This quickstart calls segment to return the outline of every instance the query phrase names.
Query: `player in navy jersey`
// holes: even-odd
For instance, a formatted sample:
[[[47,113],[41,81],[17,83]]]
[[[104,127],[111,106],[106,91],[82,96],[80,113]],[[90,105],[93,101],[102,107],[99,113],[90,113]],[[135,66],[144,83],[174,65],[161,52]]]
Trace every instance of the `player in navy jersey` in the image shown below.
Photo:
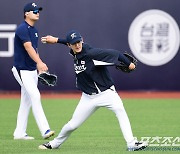
[[[70,49],[70,53],[73,57],[74,63],[74,68],[76,75],[76,80],[77,88],[82,91],[82,95],[79,104],[78,104],[70,121],[66,124],[64,126],[57,137],[53,140],[47,143],[40,145],[38,149],[54,149],[58,148],[67,140],[71,133],[79,127],[86,120],[100,107],[105,107],[114,112],[119,122],[119,124],[126,142],[128,151],[134,151],[141,150],[147,147],[147,144],[144,142],[139,142],[134,138],[129,120],[125,110],[121,99],[115,89],[113,81],[107,69],[107,66],[112,65],[116,65],[121,61],[125,63],[131,69],[135,69],[135,65],[128,60],[122,53],[116,50],[110,49],[106,49],[94,48],[89,45],[84,43],[82,37],[79,32],[72,30],[67,34],[66,39],[60,39],[56,37],[50,36],[42,37],[41,40],[44,43],[59,43],[67,45]]]
[[[24,6],[24,20],[18,27],[15,33],[14,48],[14,65],[12,69],[15,78],[21,87],[21,98],[20,105],[17,118],[17,123],[16,128],[14,132],[14,139],[32,140],[35,137],[28,136],[26,131],[27,127],[28,118],[29,112],[32,106],[33,114],[42,136],[45,139],[50,137],[54,135],[54,131],[51,131],[47,120],[42,107],[41,102],[40,93],[37,87],[38,81],[38,73],[44,72],[48,70],[48,68],[45,63],[43,63],[39,56],[38,51],[38,30],[34,27],[35,23],[39,20],[39,13],[42,9],[42,7],[38,7],[35,3],[29,3]]]

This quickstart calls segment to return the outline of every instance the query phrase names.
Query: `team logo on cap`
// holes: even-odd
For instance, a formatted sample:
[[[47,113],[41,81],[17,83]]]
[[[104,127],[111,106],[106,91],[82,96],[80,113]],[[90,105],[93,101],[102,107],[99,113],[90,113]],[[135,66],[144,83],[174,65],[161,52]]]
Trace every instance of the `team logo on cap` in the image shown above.
[[[149,10],[144,12],[137,16],[130,26],[128,38],[129,43],[131,50],[136,57],[140,61],[145,64],[147,65],[154,66],[158,66],[166,64],[174,58],[178,51],[180,43],[180,36],[179,29],[178,25],[171,15],[165,12],[160,10]]]
[[[32,3],[32,6],[36,7],[38,6],[34,3]]]
[[[71,36],[72,39],[76,38],[76,36],[77,38],[76,33],[72,33]]]

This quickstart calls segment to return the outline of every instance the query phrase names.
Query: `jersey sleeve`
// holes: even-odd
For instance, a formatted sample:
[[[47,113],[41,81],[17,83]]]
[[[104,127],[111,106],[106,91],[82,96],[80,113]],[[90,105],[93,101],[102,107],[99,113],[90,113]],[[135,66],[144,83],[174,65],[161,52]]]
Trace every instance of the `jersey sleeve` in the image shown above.
[[[61,39],[59,37],[57,43],[63,44],[67,46],[67,42],[66,39]]]
[[[118,59],[118,60],[122,62],[128,66],[130,65],[131,61],[125,56],[123,55],[125,54],[120,53]]]
[[[22,27],[18,29],[17,28],[16,35],[18,36],[22,42],[23,43],[31,41],[29,34],[29,32],[27,28],[28,27]]]
[[[119,51],[111,49],[105,49],[94,48],[90,49],[88,53],[91,58],[92,58],[94,65],[99,66],[103,66],[108,65],[106,66],[115,65],[119,63],[118,59],[120,54],[120,52]]]

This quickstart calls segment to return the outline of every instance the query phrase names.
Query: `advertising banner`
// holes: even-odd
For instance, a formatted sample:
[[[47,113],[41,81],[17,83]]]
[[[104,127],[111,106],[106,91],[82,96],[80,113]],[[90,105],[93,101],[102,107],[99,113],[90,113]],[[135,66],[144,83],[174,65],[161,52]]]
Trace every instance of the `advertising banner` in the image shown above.
[[[73,60],[72,56],[69,55],[69,49],[67,46],[59,44],[42,44],[40,41],[41,36],[52,35],[64,39],[68,31],[73,30],[78,30],[83,37],[85,43],[87,43],[94,47],[101,48],[115,49],[121,52],[128,52],[137,58],[138,62],[137,69],[131,73],[124,73],[119,71],[113,66],[109,66],[109,70],[115,83],[116,89],[119,90],[149,90],[180,91],[180,55],[179,51],[180,41],[180,33],[179,29],[180,21],[180,1],[178,0],[115,0],[57,0],[50,1],[40,0],[34,0],[38,5],[43,7],[43,9],[40,13],[40,19],[35,26],[38,30],[39,34],[39,40],[38,50],[41,58],[47,65],[50,72],[56,74],[58,78],[57,86],[53,87],[47,87],[40,84],[40,89],[44,90],[61,91],[72,91],[76,90],[76,84]],[[14,37],[15,31],[18,26],[24,19],[23,9],[25,4],[33,1],[15,0],[1,0],[0,13],[0,91],[16,91],[20,88],[13,76],[11,69],[13,65],[14,47]]]

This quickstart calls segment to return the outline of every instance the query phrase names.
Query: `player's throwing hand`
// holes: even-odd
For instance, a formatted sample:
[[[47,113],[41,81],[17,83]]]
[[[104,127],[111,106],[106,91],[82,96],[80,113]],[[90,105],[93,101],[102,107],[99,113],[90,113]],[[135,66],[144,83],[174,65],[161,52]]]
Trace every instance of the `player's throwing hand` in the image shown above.
[[[52,44],[57,43],[58,39],[57,37],[54,37],[50,35],[48,35],[46,36],[41,38],[41,42],[44,43],[51,43]]]

